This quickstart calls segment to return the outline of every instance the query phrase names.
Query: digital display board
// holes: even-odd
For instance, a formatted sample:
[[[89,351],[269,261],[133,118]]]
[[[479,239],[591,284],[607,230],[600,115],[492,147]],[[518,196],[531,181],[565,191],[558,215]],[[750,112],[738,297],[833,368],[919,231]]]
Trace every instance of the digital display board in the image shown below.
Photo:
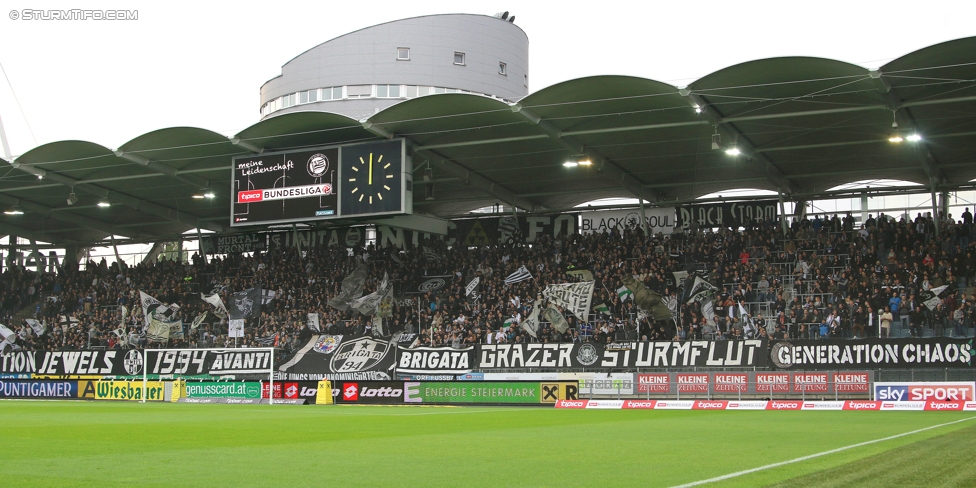
[[[405,144],[402,140],[396,140],[235,157],[233,164],[231,226],[307,221],[341,217],[409,213],[407,183],[410,164],[406,163]]]

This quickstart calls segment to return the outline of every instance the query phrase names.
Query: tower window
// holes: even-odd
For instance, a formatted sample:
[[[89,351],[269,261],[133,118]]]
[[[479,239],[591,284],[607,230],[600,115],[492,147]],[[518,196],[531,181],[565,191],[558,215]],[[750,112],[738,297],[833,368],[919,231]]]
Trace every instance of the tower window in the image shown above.
[[[461,65],[461,66],[465,65],[465,53],[459,52],[455,52],[454,55],[454,64],[457,65]]]
[[[410,49],[405,47],[397,48],[397,60],[403,61],[410,60]]]
[[[507,75],[507,67],[506,63],[500,61],[499,66],[499,74],[508,76]]]

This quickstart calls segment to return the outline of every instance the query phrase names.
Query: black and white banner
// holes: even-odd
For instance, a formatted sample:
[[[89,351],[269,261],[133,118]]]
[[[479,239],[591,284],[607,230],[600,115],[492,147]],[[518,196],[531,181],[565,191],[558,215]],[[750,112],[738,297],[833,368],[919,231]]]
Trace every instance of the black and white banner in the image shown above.
[[[396,356],[396,342],[368,336],[315,335],[290,360],[279,367],[275,379],[288,380],[318,380],[322,379],[337,380],[388,380],[394,378],[394,371]]]
[[[930,338],[928,339],[874,339],[852,340],[804,340],[773,342],[770,351],[770,365],[780,369],[793,369],[884,368],[973,368],[973,339]]]
[[[504,281],[505,285],[509,285],[518,283],[527,280],[532,279],[533,277],[524,264],[514,272],[507,277],[506,277]]]
[[[140,350],[78,351],[16,352],[0,355],[0,374],[28,374],[62,377],[82,375],[124,376],[140,376],[146,367],[148,375],[181,375],[185,376],[200,375],[267,374],[270,370],[272,358],[270,351],[255,351],[244,348],[220,351],[187,349],[150,352],[148,356]]]
[[[471,346],[466,348],[458,349],[443,347],[435,347],[401,348],[397,349],[396,371],[400,374],[465,374],[471,372],[474,363],[475,347]]]
[[[778,216],[778,200],[771,199],[747,202],[729,202],[702,204],[682,205],[677,208],[677,226],[686,230],[694,223],[700,228],[710,228],[722,226],[731,227],[739,227],[748,222],[756,223],[764,221],[775,220]]]
[[[550,303],[556,304],[572,313],[582,321],[587,321],[590,309],[595,281],[588,282],[564,284],[552,284],[547,286],[543,293]]]
[[[619,234],[628,229],[635,230],[643,229],[639,218],[641,214],[639,209],[630,209],[628,210],[612,210],[588,212],[581,212],[581,221],[580,234],[615,232]],[[644,216],[650,234],[672,234],[675,223],[675,209],[671,207],[650,207],[644,209]]]
[[[592,368],[657,367],[764,367],[767,363],[766,342],[758,340],[739,341],[632,342],[614,343],[613,347],[591,343],[480,344],[476,349],[477,356],[474,369],[488,371],[496,369],[527,368]]]
[[[404,294],[425,294],[429,292],[435,292],[445,288],[451,283],[454,277],[453,275],[439,275],[437,276],[423,276],[419,277],[409,284],[404,290]]]

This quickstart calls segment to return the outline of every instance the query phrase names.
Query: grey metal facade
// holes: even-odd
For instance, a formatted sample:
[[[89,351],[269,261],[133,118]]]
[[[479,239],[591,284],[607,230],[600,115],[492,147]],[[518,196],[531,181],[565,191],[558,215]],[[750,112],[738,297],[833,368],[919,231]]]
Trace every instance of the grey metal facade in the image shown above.
[[[492,16],[465,14],[445,14],[418,17],[394,21],[362,29],[333,39],[314,47],[292,59],[283,66],[281,75],[270,80],[261,87],[261,109],[263,118],[299,111],[327,111],[361,119],[408,98],[406,87],[428,87],[433,94],[434,88],[478,93],[514,101],[528,94],[528,38],[524,31],[513,23]],[[344,87],[372,85],[372,96],[350,99],[345,90],[343,99],[298,103],[266,110],[265,105],[292,94],[328,87]],[[398,85],[402,87],[398,97],[378,98],[376,85]],[[409,48],[409,60],[398,60],[398,48]],[[464,53],[464,65],[455,65],[455,53]],[[505,63],[505,74],[500,74],[500,63]]]

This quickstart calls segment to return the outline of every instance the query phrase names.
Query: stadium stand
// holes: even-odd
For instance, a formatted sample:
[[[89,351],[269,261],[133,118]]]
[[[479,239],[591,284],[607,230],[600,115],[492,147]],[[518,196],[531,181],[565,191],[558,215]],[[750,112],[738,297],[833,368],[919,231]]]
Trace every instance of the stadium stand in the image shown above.
[[[417,333],[415,344],[460,346],[474,343],[765,338],[876,338],[882,311],[892,312],[890,336],[972,335],[976,298],[970,285],[974,283],[976,245],[971,217],[956,222],[944,216],[939,237],[930,218],[894,221],[882,214],[855,230],[853,217],[821,216],[794,221],[784,237],[778,222],[748,223],[741,229],[708,229],[645,237],[639,229],[607,234],[548,236],[531,246],[518,243],[466,248],[429,240],[416,249],[374,248],[372,244],[342,254],[321,247],[303,251],[291,247],[205,259],[197,255],[185,263],[165,259],[132,267],[88,262],[83,271],[66,265],[57,273],[37,273],[16,267],[6,269],[0,279],[2,314],[18,337],[16,344],[26,350],[119,348],[120,306],[131,310],[124,323],[127,347],[137,347],[145,342],[139,291],[181,306],[178,312],[187,328],[186,339],[170,339],[169,347],[279,346],[287,356],[313,335],[307,324],[308,314],[318,314],[323,329],[333,333],[370,333],[371,321],[357,312],[335,310],[326,302],[339,293],[342,280],[360,263],[367,265],[366,293],[376,289],[386,272],[394,283],[401,285],[423,275],[452,275],[456,278],[445,288],[415,300],[399,297],[385,333]],[[534,299],[547,284],[577,281],[566,273],[568,267],[589,269],[597,281],[593,304],[605,304],[608,310],[593,312],[585,323],[565,313],[570,329],[563,335],[544,320],[536,339],[515,325],[529,315]],[[682,303],[678,320],[651,320],[639,314],[633,300],[618,292],[624,276],[635,275],[650,289],[677,299],[674,272],[702,269],[704,278],[717,286],[713,304],[714,320],[707,320],[699,302]],[[219,292],[227,303],[229,293],[260,284],[275,295],[261,310],[260,320],[249,320],[242,340],[228,339],[226,323],[211,314],[197,329],[189,330],[190,322],[210,307],[200,299],[200,292]],[[465,299],[464,278],[473,274],[482,277],[481,297],[475,303]],[[504,279],[524,265],[533,278],[506,286]],[[35,318],[48,328],[44,335],[36,335],[24,318]]]

